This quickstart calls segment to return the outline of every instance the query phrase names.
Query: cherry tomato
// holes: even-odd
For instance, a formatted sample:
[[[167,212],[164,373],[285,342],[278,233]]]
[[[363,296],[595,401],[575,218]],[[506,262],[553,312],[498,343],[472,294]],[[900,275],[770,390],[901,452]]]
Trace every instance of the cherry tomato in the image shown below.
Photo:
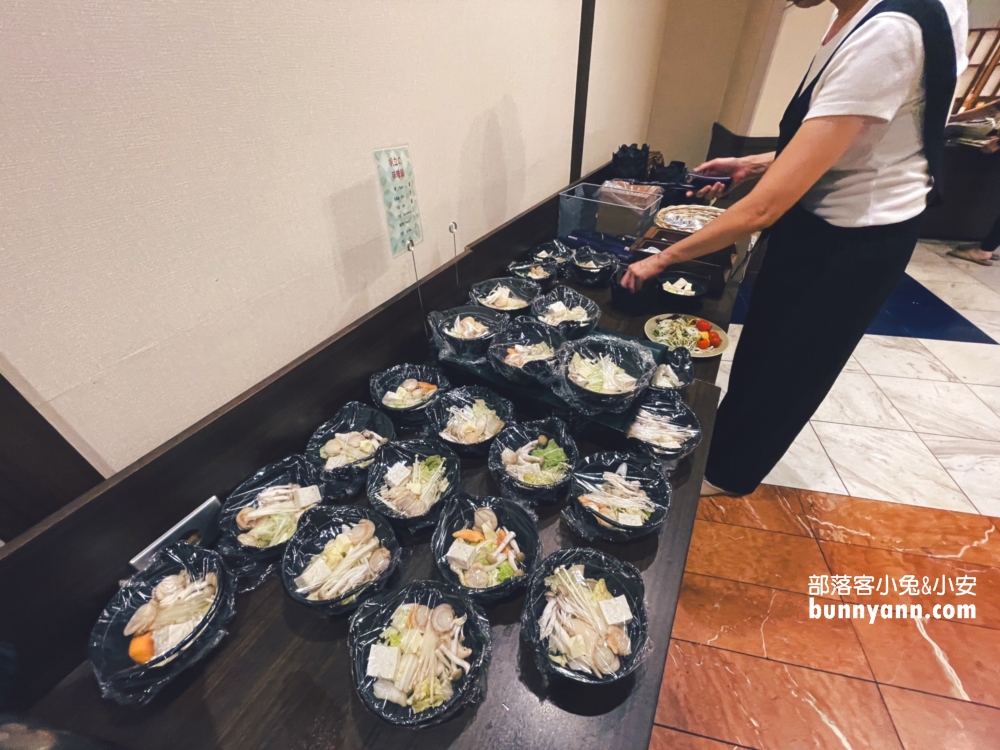
[[[696,324],[697,329],[702,332],[706,332],[711,331],[712,327],[711,323],[708,321],[703,319],[699,319]]]
[[[710,348],[710,341],[703,339],[699,339],[697,342],[698,349],[704,350]]]
[[[721,336],[717,332],[713,331],[709,333],[709,340],[710,344],[714,347],[721,345],[722,341]]]

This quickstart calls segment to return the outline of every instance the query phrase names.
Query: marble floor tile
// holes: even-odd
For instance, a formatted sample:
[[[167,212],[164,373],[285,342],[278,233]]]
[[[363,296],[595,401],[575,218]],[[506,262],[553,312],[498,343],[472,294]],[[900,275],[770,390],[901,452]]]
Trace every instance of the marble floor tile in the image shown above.
[[[988,267],[945,256],[945,260],[967,276],[997,291],[1000,291],[1000,264],[995,260],[993,266]]]
[[[909,276],[923,284],[928,281],[939,282],[953,282],[968,283],[973,279],[943,259],[935,255],[930,257],[924,256],[917,257],[907,266],[906,272]]]
[[[763,480],[765,484],[841,494],[848,494],[845,486],[824,449],[810,423],[806,425],[781,460]]]
[[[684,642],[671,641],[655,722],[701,735],[765,750],[790,750],[802,748],[873,750],[902,750],[876,685],[871,682],[774,662],[768,660]]]
[[[986,386],[973,384],[969,386],[972,391],[995,413],[1000,415],[1000,386]]]
[[[731,362],[733,358],[743,328],[743,324],[730,324],[727,333],[730,342],[729,347],[720,355],[723,362]]]
[[[814,539],[749,528],[696,520],[687,559],[685,570],[689,572],[764,586],[797,593],[808,593],[810,576],[827,574],[828,567]]]
[[[975,508],[916,434],[905,432],[820,422],[813,425],[822,444],[851,496],[974,513]]]
[[[908,505],[819,493],[800,492],[799,496],[808,522],[817,537],[823,540],[906,553],[958,560],[1000,568],[1000,531],[992,519],[984,515],[932,509]]]
[[[1000,386],[1000,345],[921,339],[920,342],[941,362],[963,382],[973,384]],[[878,373],[890,375],[894,373]]]
[[[869,375],[857,373],[841,373],[831,390],[811,419],[815,421],[829,422],[910,431],[911,427]],[[957,387],[965,387],[958,383]]]
[[[936,381],[928,381],[880,376],[874,376],[874,382],[914,431],[921,433],[988,440],[1000,440],[1000,417],[984,406],[983,402],[965,384]]]
[[[844,373],[864,373],[865,371],[856,358],[852,355],[845,365],[842,371]]]
[[[663,727],[654,724],[649,750],[742,750],[746,747],[726,742],[721,742]]]
[[[811,528],[804,518],[805,512],[799,500],[799,490],[771,485],[760,485],[756,491],[750,495],[740,497],[718,496],[707,496],[700,499],[696,517],[703,520],[742,526],[803,536],[814,536]]]
[[[871,576],[884,582],[886,576],[890,578],[889,595],[885,596],[875,593],[869,596],[859,595],[855,591],[842,597],[848,601],[866,604],[920,604],[925,613],[932,613],[935,604],[974,604],[976,608],[975,626],[1000,630],[1000,569],[958,560],[952,560],[822,541],[820,545],[833,575]],[[913,596],[892,589],[891,580],[898,581],[904,575],[914,575],[921,584],[926,576],[933,593],[934,583],[940,581],[942,576],[953,583],[959,576],[975,577],[974,596],[959,596],[950,590],[943,596],[936,594]],[[884,621],[877,618],[872,627],[876,627]]]
[[[1000,345],[1000,312],[982,311],[964,310],[960,313],[974,325]]]
[[[952,372],[917,339],[902,337],[865,335],[854,352],[854,357],[868,374],[948,381],[959,381],[958,376]]]
[[[970,278],[964,282],[942,281],[921,281],[922,285],[928,289],[936,296],[958,311],[974,310],[989,311],[1000,311],[1000,293],[981,283]]]
[[[728,390],[729,379],[731,368],[731,361],[722,360],[719,364],[719,369],[716,378],[715,385],[720,388],[720,403],[722,398]]]
[[[852,623],[847,619],[809,620],[809,596],[764,587],[687,573],[683,581],[672,633],[673,638],[863,679],[874,679]]]
[[[995,750],[1000,747],[998,732],[1000,725],[1000,710],[993,708],[883,685],[880,691],[905,750]]]
[[[1000,515],[1000,442],[921,435],[923,441],[937,459],[980,512],[989,515]]]
[[[946,620],[918,619],[878,620],[873,624],[858,623],[854,626],[875,677],[880,684],[887,684],[1000,708],[1000,631]]]

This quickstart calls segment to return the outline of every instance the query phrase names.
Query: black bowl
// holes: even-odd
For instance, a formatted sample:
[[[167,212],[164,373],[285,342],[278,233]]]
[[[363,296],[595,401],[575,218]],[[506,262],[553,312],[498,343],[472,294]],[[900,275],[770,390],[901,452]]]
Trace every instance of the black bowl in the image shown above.
[[[612,542],[624,542],[640,538],[655,532],[664,524],[669,508],[672,490],[670,485],[648,456],[617,452],[602,452],[585,458],[576,465],[570,494],[571,502],[564,515],[571,528],[588,541],[601,540]],[[603,472],[616,472],[623,464],[627,466],[626,479],[639,481],[642,488],[648,495],[656,509],[642,526],[630,526],[619,523],[614,519],[602,515],[580,503],[579,497],[603,485]]]
[[[528,259],[533,262],[543,262],[551,260],[555,263],[560,277],[565,277],[569,274],[568,264],[572,262],[575,253],[573,249],[558,240],[550,240],[534,247],[528,254]]]
[[[380,450],[368,473],[367,496],[373,509],[387,518],[393,526],[415,532],[433,526],[439,516],[445,500],[457,491],[460,478],[460,461],[457,455],[439,439],[418,438],[389,443]],[[386,471],[401,460],[410,465],[416,457],[423,459],[433,455],[439,455],[443,458],[448,486],[437,501],[426,514],[419,516],[406,516],[384,503],[378,496],[383,485]]]
[[[509,316],[493,309],[477,305],[459,306],[443,312],[431,312],[428,317],[432,330],[432,336],[442,359],[457,359],[461,361],[474,362],[483,360],[493,339],[505,329]],[[448,334],[447,330],[451,329],[457,318],[471,317],[488,328],[488,333],[476,339],[462,339]]]
[[[667,391],[674,392],[686,389],[695,380],[693,361],[690,351],[685,348],[670,349],[664,348],[663,352],[656,358],[657,368],[661,365],[669,365],[682,383],[677,387],[656,386],[652,379],[648,388],[652,391],[660,392]]]
[[[206,656],[226,634],[224,629],[234,614],[235,581],[218,552],[182,543],[175,543],[158,552],[149,566],[123,583],[97,620],[90,634],[88,654],[103,696],[123,705],[142,705],[149,702],[163,687],[181,672]],[[193,580],[204,578],[207,573],[214,573],[218,580],[217,594],[206,615],[193,632],[172,649],[143,665],[135,664],[128,654],[131,637],[123,635],[125,627],[137,609],[151,599],[153,589],[163,578],[187,570]]]
[[[491,279],[473,284],[470,290],[470,303],[480,305],[506,314],[512,317],[530,313],[530,302],[541,293],[541,285],[533,280],[512,277]],[[498,286],[504,286],[526,303],[523,307],[509,310],[496,308],[489,305],[483,300]]]
[[[659,461],[663,469],[672,470],[679,461],[694,451],[701,442],[702,430],[699,420],[694,411],[687,406],[676,391],[667,391],[659,390],[649,392],[643,399],[637,412],[643,410],[688,432],[690,437],[683,442],[680,448],[673,449],[642,441],[633,437],[627,437],[627,443],[630,449],[651,456]]]
[[[395,429],[391,420],[387,415],[367,405],[352,401],[344,405],[331,420],[320,426],[311,437],[306,448],[305,457],[315,468],[324,497],[329,500],[339,500],[359,494],[366,486],[367,472],[373,458],[365,459],[328,471],[324,469],[326,461],[320,455],[321,448],[338,433],[370,430],[391,442],[395,437]]]
[[[577,464],[579,454],[576,444],[563,421],[555,416],[547,419],[516,424],[506,427],[498,434],[490,449],[488,465],[491,474],[499,486],[504,497],[512,498],[524,503],[544,505],[555,505],[567,497],[572,480],[573,467]],[[544,434],[549,440],[554,440],[566,453],[569,466],[566,476],[557,483],[549,485],[534,485],[520,482],[505,469],[502,459],[504,449],[517,450],[539,437]]]
[[[559,352],[560,382],[565,384],[569,403],[589,414],[603,411],[624,412],[647,387],[655,367],[653,357],[647,348],[636,342],[605,335],[593,335],[580,340],[567,342]],[[572,356],[577,353],[590,360],[606,354],[620,367],[637,380],[636,387],[631,391],[618,394],[597,393],[575,383],[568,374]]]
[[[490,624],[482,610],[457,589],[446,583],[434,581],[415,581],[394,592],[389,592],[364,602],[351,618],[348,639],[354,685],[365,706],[374,714],[390,724],[412,728],[434,725],[443,721],[455,714],[464,706],[482,700],[486,686],[486,675],[492,654],[492,646]],[[468,673],[452,683],[453,695],[447,702],[417,714],[410,708],[374,698],[373,688],[376,678],[367,676],[367,660],[371,645],[378,643],[381,633],[390,624],[392,615],[399,606],[408,603],[420,603],[432,608],[445,603],[451,605],[457,617],[467,616],[464,628],[464,645],[473,651],[468,660],[471,667]]]
[[[573,278],[582,285],[589,287],[600,287],[606,285],[614,274],[618,266],[618,262],[614,255],[594,250],[588,246],[576,250],[574,259],[570,265],[570,271]],[[580,265],[587,262],[594,262],[598,268],[588,268]]]
[[[548,291],[553,288],[557,280],[559,273],[559,268],[555,261],[536,262],[526,261],[517,261],[510,264],[507,269],[511,276],[517,278],[532,281],[539,284],[542,291]],[[541,267],[548,275],[544,278],[535,278],[530,275],[530,270],[534,267]]]
[[[277,570],[287,542],[264,548],[243,545],[237,538],[242,532],[237,526],[236,517],[243,507],[253,504],[260,493],[270,487],[292,483],[302,486],[319,485],[317,472],[312,464],[302,455],[293,455],[264,467],[246,480],[231,493],[219,512],[220,536],[216,544],[216,548],[236,577],[238,594],[255,589]],[[323,502],[329,501],[324,495]]]
[[[401,364],[392,367],[383,372],[372,375],[369,382],[369,389],[373,402],[401,424],[410,425],[426,422],[426,408],[444,392],[450,388],[451,384],[439,368],[425,365]],[[383,402],[383,398],[388,392],[397,390],[408,378],[437,385],[438,389],[426,400],[417,405],[401,409],[388,406]]]
[[[648,312],[657,290],[655,282],[651,280],[645,282],[640,290],[634,293],[621,286],[621,280],[627,272],[627,266],[619,266],[613,275],[611,283],[611,304],[615,309],[628,315],[642,315]]]
[[[566,341],[557,329],[528,316],[521,316],[513,321],[507,329],[491,345],[488,351],[488,359],[494,370],[511,382],[520,385],[533,385],[540,381],[545,381],[551,378],[554,367],[557,361],[555,355],[550,359],[532,361],[519,368],[509,364],[505,361],[508,349],[516,344],[527,345],[546,343],[555,351]]]
[[[599,322],[601,313],[597,303],[569,287],[559,285],[550,293],[536,297],[531,306],[531,315],[547,326],[542,317],[553,303],[562,302],[566,307],[571,308],[581,306],[586,310],[588,316],[586,321],[564,321],[553,327],[557,329],[561,335],[568,339],[575,339],[583,337],[592,332]]]
[[[464,444],[452,441],[441,434],[451,418],[450,408],[470,405],[481,398],[490,409],[494,411],[505,426],[514,424],[514,409],[511,402],[487,388],[480,386],[466,386],[447,392],[428,409],[428,426],[429,434],[448,445],[460,456],[473,457],[486,456],[495,436],[474,444]]]
[[[576,548],[559,550],[544,559],[530,578],[521,623],[522,636],[534,654],[539,671],[560,676],[576,682],[595,685],[612,683],[628,675],[638,667],[648,652],[648,616],[644,600],[644,585],[640,573],[634,566],[594,549]],[[553,574],[560,565],[570,566],[583,564],[585,577],[604,581],[612,596],[626,596],[633,618],[626,624],[632,647],[630,655],[621,659],[620,669],[614,674],[601,677],[568,669],[557,664],[548,657],[547,638],[544,643],[540,635],[539,620],[547,603],[545,579]]]
[[[307,511],[300,519],[297,531],[286,546],[282,562],[282,578],[286,591],[295,601],[327,615],[338,615],[355,609],[365,600],[383,588],[400,562],[400,548],[392,527],[380,514],[362,507],[350,506],[320,506]],[[374,579],[334,599],[322,601],[311,600],[305,595],[299,593],[294,582],[316,555],[322,552],[328,542],[340,533],[343,525],[354,525],[364,518],[375,524],[375,535],[391,555],[389,567]]]
[[[440,575],[445,581],[459,589],[464,595],[481,604],[495,603],[505,599],[524,588],[530,575],[541,558],[541,546],[534,516],[522,506],[511,500],[495,497],[474,497],[461,493],[451,498],[444,509],[432,538],[431,549]],[[508,579],[496,586],[484,589],[469,588],[462,585],[458,576],[451,568],[447,560],[447,553],[453,541],[453,532],[472,527],[475,511],[483,506],[494,510],[499,526],[515,534],[514,538],[525,558],[521,565],[525,575]]]

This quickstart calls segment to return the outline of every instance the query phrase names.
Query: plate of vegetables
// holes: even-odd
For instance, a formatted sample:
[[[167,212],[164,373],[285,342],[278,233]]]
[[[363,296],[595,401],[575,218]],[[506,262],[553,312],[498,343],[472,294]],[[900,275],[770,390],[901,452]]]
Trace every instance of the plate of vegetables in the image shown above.
[[[705,358],[719,355],[728,348],[729,341],[726,332],[717,325],[700,317],[673,313],[656,315],[647,321],[644,327],[646,336],[652,341],[666,346],[671,349],[684,348],[691,352],[692,357]]]

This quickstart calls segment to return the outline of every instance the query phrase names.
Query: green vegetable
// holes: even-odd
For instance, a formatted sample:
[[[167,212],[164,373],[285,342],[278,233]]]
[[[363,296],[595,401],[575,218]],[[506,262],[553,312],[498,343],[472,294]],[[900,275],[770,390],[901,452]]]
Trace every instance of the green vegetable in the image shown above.
[[[554,470],[569,462],[564,450],[553,440],[549,440],[544,447],[538,447],[531,451],[531,456],[542,458],[542,470]]]
[[[497,585],[511,578],[514,577],[514,570],[508,562],[504,561],[496,568],[497,580]]]
[[[435,473],[443,465],[443,457],[434,455],[428,457],[421,463],[420,470],[420,478],[421,484],[429,482]]]

